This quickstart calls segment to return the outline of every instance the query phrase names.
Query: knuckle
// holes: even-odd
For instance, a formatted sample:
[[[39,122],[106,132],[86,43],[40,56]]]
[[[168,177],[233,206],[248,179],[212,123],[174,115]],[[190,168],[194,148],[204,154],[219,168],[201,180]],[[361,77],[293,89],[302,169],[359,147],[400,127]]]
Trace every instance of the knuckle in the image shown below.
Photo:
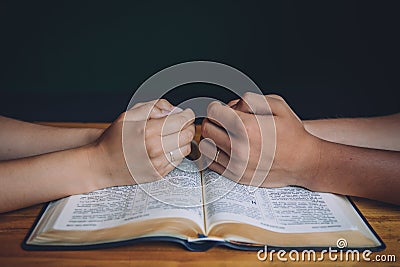
[[[167,159],[164,157],[162,157],[158,158],[158,157],[154,159],[153,158],[152,163],[155,169],[159,171],[163,165],[162,163]]]
[[[188,119],[191,120],[195,118],[195,114],[192,109],[188,108],[185,110],[187,113]]]
[[[144,104],[146,103],[144,102],[138,102],[140,103],[136,103],[132,108],[135,108]]]
[[[187,146],[182,147],[181,152],[183,156],[185,156],[189,155],[191,151],[191,147],[189,145],[185,145]]]
[[[165,104],[169,103],[166,99],[162,98],[158,100],[157,99],[157,103],[161,104]]]
[[[183,114],[181,115],[180,115],[177,117],[177,121],[176,122],[179,127],[180,125],[180,128],[182,128],[188,120]]]
[[[181,134],[182,142],[184,144],[189,143],[192,139],[193,141],[193,137],[194,137],[192,132],[188,130],[187,131],[183,131]]]
[[[239,175],[243,173],[244,171],[244,166],[236,161],[235,159],[231,159],[229,169],[231,172],[237,175]]]
[[[145,134],[146,139],[152,137],[150,136],[154,136],[156,132],[157,131],[153,128],[155,127],[145,127],[143,130],[144,136]]]
[[[246,101],[250,100],[255,94],[251,92],[245,92],[242,97],[242,99],[244,99]]]
[[[166,109],[171,108],[172,105],[165,99],[161,98],[163,99],[160,99],[155,102],[155,106],[156,106],[162,109]]]
[[[206,122],[202,124],[201,131],[201,135],[204,137],[208,137],[209,135],[209,124],[210,123]]]
[[[207,108],[207,116],[213,118],[213,113],[214,115],[218,104],[219,103],[215,101],[211,103],[210,103]]]
[[[158,146],[150,145],[147,149],[148,155],[152,158],[153,158],[159,155],[160,153],[160,146]]]
[[[269,94],[268,96],[282,101],[285,102],[284,98],[282,96],[275,94]]]

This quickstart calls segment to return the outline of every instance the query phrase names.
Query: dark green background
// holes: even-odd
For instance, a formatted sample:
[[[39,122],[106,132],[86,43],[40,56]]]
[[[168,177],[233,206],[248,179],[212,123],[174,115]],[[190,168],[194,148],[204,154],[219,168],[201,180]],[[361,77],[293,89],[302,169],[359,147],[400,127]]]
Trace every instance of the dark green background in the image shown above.
[[[400,44],[399,37],[400,21],[398,1],[0,1],[1,44],[0,49],[0,66],[1,114],[25,120],[48,121],[111,121],[125,108],[136,88],[151,75],[164,68],[178,63],[195,60],[209,60],[228,64],[246,73],[267,93],[277,93],[283,95],[301,118],[360,116],[380,115],[399,112],[399,76]],[[226,101],[234,97],[220,88],[201,84],[180,87],[166,96],[176,104],[185,99],[200,95],[214,97]]]

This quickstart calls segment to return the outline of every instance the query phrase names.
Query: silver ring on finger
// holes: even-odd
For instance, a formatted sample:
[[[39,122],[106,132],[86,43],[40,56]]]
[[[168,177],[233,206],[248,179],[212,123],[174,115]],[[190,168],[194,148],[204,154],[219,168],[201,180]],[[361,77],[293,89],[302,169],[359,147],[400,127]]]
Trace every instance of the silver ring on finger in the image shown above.
[[[171,150],[169,153],[171,162],[174,162],[175,161],[173,152]]]
[[[221,150],[219,149],[218,148],[215,156],[214,159],[215,162],[218,162],[218,157],[220,153]]]

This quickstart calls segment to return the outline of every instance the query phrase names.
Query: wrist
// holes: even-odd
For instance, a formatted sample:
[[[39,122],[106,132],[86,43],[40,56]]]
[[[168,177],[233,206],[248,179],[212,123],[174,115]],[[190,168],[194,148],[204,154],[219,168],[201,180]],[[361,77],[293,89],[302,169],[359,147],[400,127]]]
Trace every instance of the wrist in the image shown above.
[[[324,144],[325,141],[314,136],[309,133],[306,139],[305,137],[302,143],[302,147],[299,151],[300,157],[298,164],[298,169],[295,174],[297,180],[295,185],[301,186],[307,188],[311,190],[317,190],[319,187],[318,183],[319,179],[318,178],[320,174],[321,166],[322,153]]]
[[[96,141],[101,135],[104,131],[104,129],[96,128],[85,128],[84,131],[85,131],[83,135],[83,142],[86,144],[90,144]]]
[[[40,155],[50,157],[54,162],[61,163],[58,168],[58,174],[55,179],[55,184],[58,184],[63,194],[68,195],[80,194],[89,192],[106,187],[101,170],[97,167],[102,166],[94,163],[94,157],[95,153],[92,145],[87,145],[48,154]]]
[[[109,173],[107,161],[104,157],[104,151],[100,151],[102,147],[96,142],[91,142],[93,143],[81,147],[83,158],[85,162],[88,184],[92,191],[108,187],[112,185],[109,180],[110,180],[107,174]]]

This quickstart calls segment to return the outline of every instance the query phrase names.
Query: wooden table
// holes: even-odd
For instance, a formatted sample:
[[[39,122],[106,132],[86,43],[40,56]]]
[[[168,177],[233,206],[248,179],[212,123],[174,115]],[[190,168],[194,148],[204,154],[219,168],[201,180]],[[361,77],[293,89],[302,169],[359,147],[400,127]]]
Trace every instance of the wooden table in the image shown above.
[[[84,251],[24,251],[21,247],[21,243],[40,211],[42,204],[28,208],[0,215],[0,267],[7,266],[55,266],[59,267],[66,266],[255,266],[280,265],[286,262],[281,262],[275,257],[273,262],[268,261],[262,262],[257,259],[256,252],[238,251],[218,247],[205,252],[189,252],[175,244],[161,243],[142,244],[115,248]],[[371,260],[377,255],[395,255],[397,262],[378,263],[387,266],[400,265],[400,206],[396,206],[359,198],[353,198],[354,202],[387,246],[386,250],[374,253],[370,256]],[[347,262],[331,261],[326,257],[320,264],[335,266],[342,265],[360,265],[373,266],[378,262]],[[79,126],[104,127],[108,124],[63,124],[63,126]],[[314,262],[296,262],[300,266],[314,264]],[[51,123],[56,125],[60,123]]]

